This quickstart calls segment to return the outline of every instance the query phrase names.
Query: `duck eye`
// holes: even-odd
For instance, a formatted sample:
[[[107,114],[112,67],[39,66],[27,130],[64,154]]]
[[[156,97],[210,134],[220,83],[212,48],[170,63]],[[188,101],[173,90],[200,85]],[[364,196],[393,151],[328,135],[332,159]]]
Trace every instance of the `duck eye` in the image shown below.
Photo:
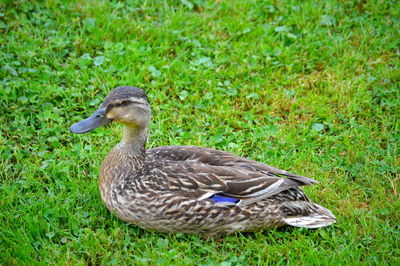
[[[122,101],[118,103],[112,103],[108,105],[107,109],[109,110],[115,107],[119,107],[127,104],[131,102],[127,100],[123,100],[125,101]]]

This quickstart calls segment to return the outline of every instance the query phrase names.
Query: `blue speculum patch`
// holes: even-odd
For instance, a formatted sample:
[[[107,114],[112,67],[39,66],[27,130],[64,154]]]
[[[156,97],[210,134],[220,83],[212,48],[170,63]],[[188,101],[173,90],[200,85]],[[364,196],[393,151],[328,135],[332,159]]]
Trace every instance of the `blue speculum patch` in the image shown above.
[[[214,195],[209,198],[211,199],[218,203],[227,202],[235,203],[239,202],[239,200],[234,198],[227,197],[218,195]]]

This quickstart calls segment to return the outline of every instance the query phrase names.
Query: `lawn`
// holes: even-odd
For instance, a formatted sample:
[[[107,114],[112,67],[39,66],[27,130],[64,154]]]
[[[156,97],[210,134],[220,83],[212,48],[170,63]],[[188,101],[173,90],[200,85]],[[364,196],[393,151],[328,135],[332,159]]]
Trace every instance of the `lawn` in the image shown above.
[[[268,1],[203,0],[147,1],[49,1],[1,1],[0,17],[0,264],[131,264],[208,264],[233,265],[274,263],[287,264],[400,264],[399,190],[400,96],[400,1]],[[320,184],[305,188],[309,198],[334,212],[338,220],[335,225],[316,230],[289,227],[206,239],[196,236],[150,232],[119,220],[102,204],[97,185],[98,170],[107,152],[119,141],[122,126],[112,125],[85,135],[74,135],[69,132],[69,126],[92,113],[111,89],[121,85],[135,85],[146,90],[152,104],[153,116],[148,147],[168,145],[199,145],[228,151],[318,180]]]

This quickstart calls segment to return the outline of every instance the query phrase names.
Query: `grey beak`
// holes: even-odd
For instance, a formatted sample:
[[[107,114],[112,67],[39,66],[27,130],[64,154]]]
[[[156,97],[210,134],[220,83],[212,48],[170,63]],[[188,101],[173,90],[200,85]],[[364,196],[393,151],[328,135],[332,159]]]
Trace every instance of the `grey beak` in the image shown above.
[[[107,124],[111,122],[113,120],[108,119],[106,115],[106,109],[104,108],[99,107],[99,109],[94,112],[91,116],[77,123],[76,123],[70,127],[70,131],[73,133],[77,133],[77,134],[90,132],[91,131],[99,127]]]

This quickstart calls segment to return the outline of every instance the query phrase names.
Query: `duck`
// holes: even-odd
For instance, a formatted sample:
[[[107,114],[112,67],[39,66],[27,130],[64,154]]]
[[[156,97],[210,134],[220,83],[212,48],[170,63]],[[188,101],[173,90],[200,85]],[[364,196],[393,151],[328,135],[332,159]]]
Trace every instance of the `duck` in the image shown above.
[[[311,201],[300,187],[319,183],[315,180],[276,168],[263,163],[238,156],[231,153],[210,148],[194,146],[162,146],[146,150],[146,145],[152,112],[149,99],[144,90],[133,86],[120,86],[111,91],[93,114],[87,118],[72,125],[70,131],[78,134],[90,132],[97,128],[113,122],[124,124],[122,140],[107,154],[101,167],[98,180],[101,199],[109,210],[122,220],[140,226],[147,230],[171,233],[198,234],[205,237],[210,237],[237,232],[250,232],[288,225],[298,227],[313,228],[326,227],[336,222],[335,216],[327,209]]]

